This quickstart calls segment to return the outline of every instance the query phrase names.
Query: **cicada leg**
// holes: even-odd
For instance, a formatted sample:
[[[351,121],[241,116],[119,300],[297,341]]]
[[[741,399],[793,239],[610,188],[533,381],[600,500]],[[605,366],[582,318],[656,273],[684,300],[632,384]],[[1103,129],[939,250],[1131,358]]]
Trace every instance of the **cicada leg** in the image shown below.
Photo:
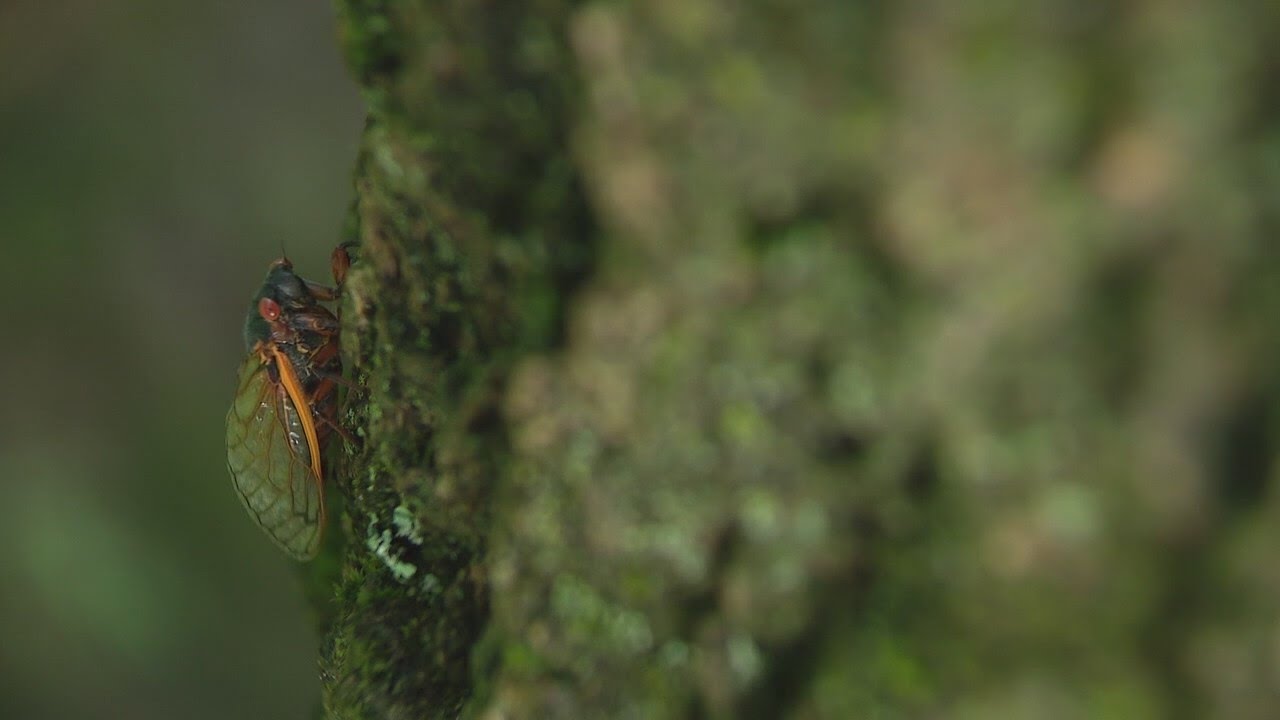
[[[336,318],[327,314],[312,313],[304,315],[299,315],[290,319],[289,326],[296,331],[317,333],[326,337],[331,336],[339,332],[340,324]]]
[[[356,247],[358,243],[354,241],[347,241],[338,245],[331,254],[331,269],[335,283],[339,287],[341,287],[350,268],[352,261],[349,249]]]
[[[331,268],[335,285],[331,287],[310,281],[303,280],[308,290],[317,300],[326,301],[337,300],[347,273],[350,268],[352,262],[348,248],[353,247],[358,243],[348,241],[337,246],[331,254]]]
[[[359,448],[359,441],[349,432],[337,422],[321,415],[317,417],[321,420],[320,421],[336,432],[350,445]]]

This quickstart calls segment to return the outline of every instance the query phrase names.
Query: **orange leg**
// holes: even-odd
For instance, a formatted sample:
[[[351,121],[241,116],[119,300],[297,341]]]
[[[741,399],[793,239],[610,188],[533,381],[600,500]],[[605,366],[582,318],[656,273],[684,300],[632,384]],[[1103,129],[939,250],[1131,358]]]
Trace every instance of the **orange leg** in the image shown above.
[[[352,262],[348,248],[356,247],[357,243],[353,241],[350,241],[339,244],[334,250],[331,255],[331,268],[336,287],[341,287]]]
[[[310,281],[303,280],[309,291],[318,301],[331,301],[339,298],[341,288],[352,262],[348,248],[357,245],[353,242],[344,242],[335,248],[331,256],[331,270],[336,284],[333,288]]]

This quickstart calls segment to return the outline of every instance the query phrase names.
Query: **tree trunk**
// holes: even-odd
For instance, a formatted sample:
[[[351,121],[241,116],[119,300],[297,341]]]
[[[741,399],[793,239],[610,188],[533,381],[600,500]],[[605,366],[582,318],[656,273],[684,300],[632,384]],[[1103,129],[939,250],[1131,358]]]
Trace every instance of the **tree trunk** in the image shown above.
[[[1277,307],[1280,144],[1276,89],[1280,49],[1262,30],[1280,24],[1276,4],[1232,3],[886,3],[845,0],[669,0],[613,3],[339,0],[340,39],[369,106],[349,235],[361,243],[344,304],[344,348],[355,382],[345,421],[357,436],[339,485],[349,543],[321,659],[330,718],[485,718],[1270,717],[1280,715],[1280,506],[1273,488],[1280,333],[1265,312]]]

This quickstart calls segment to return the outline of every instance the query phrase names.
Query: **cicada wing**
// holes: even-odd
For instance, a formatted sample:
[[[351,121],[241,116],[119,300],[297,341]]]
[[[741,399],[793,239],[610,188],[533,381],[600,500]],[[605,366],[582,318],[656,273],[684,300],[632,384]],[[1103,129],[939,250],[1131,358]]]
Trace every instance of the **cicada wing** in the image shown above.
[[[304,425],[309,419],[302,416],[281,385],[272,381],[267,368],[255,355],[250,355],[240,368],[238,390],[227,417],[227,463],[235,486],[245,507],[257,523],[279,547],[296,559],[307,560],[315,556],[320,546],[324,520],[323,484],[318,468],[312,468],[311,451]]]

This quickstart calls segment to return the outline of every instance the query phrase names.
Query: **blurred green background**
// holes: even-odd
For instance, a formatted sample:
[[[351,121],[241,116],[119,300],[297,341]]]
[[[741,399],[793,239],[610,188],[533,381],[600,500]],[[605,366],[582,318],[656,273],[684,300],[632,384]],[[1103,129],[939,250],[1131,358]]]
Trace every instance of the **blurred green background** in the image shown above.
[[[340,61],[329,4],[303,1],[203,3],[17,0],[0,4],[0,218],[6,315],[0,411],[0,541],[0,718],[300,718],[312,716],[318,701],[314,638],[300,583],[290,563],[249,521],[232,490],[224,465],[223,422],[241,355],[240,326],[250,297],[283,244],[302,274],[322,280],[351,194],[349,178],[362,116],[356,90]]]

